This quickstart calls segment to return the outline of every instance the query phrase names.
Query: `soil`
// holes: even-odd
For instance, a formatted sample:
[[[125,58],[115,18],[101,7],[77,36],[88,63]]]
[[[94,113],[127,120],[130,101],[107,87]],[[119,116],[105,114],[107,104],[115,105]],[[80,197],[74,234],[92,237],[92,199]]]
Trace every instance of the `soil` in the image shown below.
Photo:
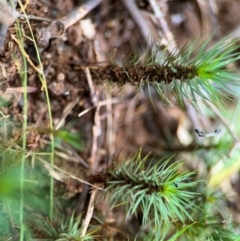
[[[120,161],[126,156],[142,148],[143,155],[150,152],[154,155],[163,155],[159,152],[166,153],[191,150],[194,146],[194,124],[188,113],[176,106],[166,109],[162,102],[156,101],[158,97],[153,94],[154,106],[148,96],[137,92],[134,86],[128,84],[122,88],[118,83],[110,84],[103,80],[103,76],[90,75],[92,83],[88,77],[84,67],[107,68],[101,66],[121,66],[133,50],[146,51],[147,45],[147,40],[143,33],[144,31],[151,35],[152,42],[166,46],[170,41],[166,36],[164,24],[156,17],[149,0],[139,0],[133,1],[141,18],[133,19],[133,10],[122,1],[110,0],[101,1],[96,7],[75,23],[66,28],[54,20],[60,20],[84,2],[71,0],[32,0],[23,2],[27,16],[38,16],[44,20],[30,19],[31,27],[36,40],[44,72],[51,105],[52,119],[55,130],[55,137],[59,139],[59,130],[65,130],[69,133],[80,135],[79,148],[66,142],[60,142],[56,149],[55,156],[55,165],[74,176],[89,181],[92,173],[103,171],[116,158]],[[240,2],[235,0],[202,1],[192,0],[179,0],[165,1],[156,1],[162,11],[163,17],[179,49],[187,43],[200,38],[205,39],[213,34],[212,42],[216,42],[235,31],[240,22]],[[13,37],[17,35],[16,25],[10,25],[4,37],[4,43],[0,48],[0,63],[1,67],[0,76],[0,112],[7,122],[7,127],[0,133],[5,133],[0,141],[6,146],[21,143],[24,101],[21,74],[23,63],[21,49]],[[49,123],[49,116],[44,88],[37,70],[40,65],[35,48],[27,22],[24,18],[18,18],[24,32],[24,51],[28,59],[27,72],[28,110],[27,114],[28,124],[27,147],[29,151],[36,152],[49,149],[51,127]],[[76,215],[85,212],[89,201],[89,186],[66,176],[62,182],[56,180],[55,189],[56,196],[61,200],[61,208],[68,216],[74,211]],[[102,201],[96,205],[95,212],[103,221],[102,227],[108,240],[112,237],[126,238],[125,233],[134,234],[139,227],[139,221],[134,219],[129,220],[129,226],[124,225],[124,216],[120,210],[112,211],[107,203]],[[177,133],[181,127],[191,138],[185,141]],[[149,29],[142,29],[138,26],[145,22]],[[20,7],[18,3],[15,10],[20,11]],[[99,221],[93,219],[92,224]]]

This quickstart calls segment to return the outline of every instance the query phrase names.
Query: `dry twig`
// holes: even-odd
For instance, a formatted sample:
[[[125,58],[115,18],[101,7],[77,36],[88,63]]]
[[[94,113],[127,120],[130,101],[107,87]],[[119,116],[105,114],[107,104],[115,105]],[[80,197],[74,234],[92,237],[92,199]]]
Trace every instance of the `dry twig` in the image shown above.
[[[123,3],[129,12],[133,19],[134,19],[136,24],[137,24],[142,35],[143,36],[146,43],[148,42],[150,35],[151,37],[151,31],[150,33],[149,27],[147,23],[140,12],[134,1],[124,0],[122,0]]]
[[[68,14],[62,18],[58,20],[52,21],[47,28],[43,28],[37,33],[40,37],[38,42],[40,46],[45,47],[47,47],[49,43],[49,40],[53,38],[58,38],[62,37],[66,30],[72,25],[83,18],[87,14],[102,2],[102,0],[89,0],[89,1],[82,5],[78,7]]]
[[[80,98],[78,98],[80,97],[76,98],[76,100],[69,103],[67,105],[64,109],[63,112],[62,116],[59,120],[55,127],[55,130],[57,130],[63,126],[64,124],[64,122],[66,118],[69,114],[79,101]]]
[[[94,188],[91,193],[91,195],[86,216],[82,223],[82,231],[81,236],[83,237],[85,235],[90,222],[91,218],[93,214],[94,206],[94,202],[96,194],[98,190]]]
[[[98,91],[95,90],[90,72],[88,67],[84,69],[87,79],[90,90],[91,98],[93,104],[96,108],[94,118],[94,122],[92,132],[93,130],[93,137],[91,154],[90,163],[91,169],[92,171],[96,171],[97,169],[99,159],[98,142],[99,137],[102,133],[101,126],[100,112],[99,99],[99,95]]]
[[[156,2],[155,0],[150,0],[150,3],[154,12],[155,15],[161,26],[165,36],[169,44],[168,47],[171,53],[172,52],[177,50],[177,46],[174,40],[173,34],[172,33],[168,25],[160,8]]]
[[[103,190],[104,189],[96,185],[90,183],[79,178],[74,175],[73,175],[54,165],[52,169],[52,165],[51,167],[50,164],[41,158],[39,157],[36,158],[41,162],[42,162],[45,167],[47,166],[47,170],[50,171],[49,173],[50,175],[52,170],[53,173],[54,169],[58,171],[63,174],[64,174],[69,177],[80,182],[81,183],[87,184],[88,185],[94,188],[95,189],[99,190]],[[60,174],[59,176],[61,177]]]
[[[18,39],[12,34],[11,37],[17,44],[20,49],[22,53],[26,58],[28,62],[32,67],[35,71],[41,75],[42,73],[41,69],[35,66],[35,65],[32,61],[28,54],[26,52],[24,48]]]

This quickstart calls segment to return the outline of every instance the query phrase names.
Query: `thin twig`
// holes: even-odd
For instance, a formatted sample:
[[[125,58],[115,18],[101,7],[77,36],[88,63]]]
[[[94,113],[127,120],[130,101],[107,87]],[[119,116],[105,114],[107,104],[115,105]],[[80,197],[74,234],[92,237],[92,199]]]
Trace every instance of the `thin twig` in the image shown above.
[[[68,103],[66,107],[64,108],[62,116],[58,122],[55,127],[55,130],[57,130],[62,126],[64,125],[64,121],[69,114],[76,105],[78,102],[80,98],[78,96],[75,101]]]
[[[142,35],[143,36],[146,43],[148,42],[149,38],[151,35],[150,29],[147,23],[136,5],[135,1],[127,0],[122,0],[123,3],[127,9],[137,25]]]
[[[119,103],[122,101],[118,98],[114,98],[110,100],[108,99],[101,101],[100,101],[98,105],[101,107],[106,105],[111,104]],[[93,109],[97,107],[93,106],[91,107],[90,107],[87,109],[86,109],[78,114],[78,117],[81,117]]]
[[[116,123],[118,122],[114,122],[113,119],[112,110],[113,112],[113,106],[111,101],[110,100],[106,106],[107,110],[107,140],[106,140],[108,147],[109,152],[109,156],[111,156],[112,157],[115,152],[115,147],[116,131],[115,133],[114,128],[115,130],[117,129],[113,127],[118,124]],[[108,93],[106,93],[108,99],[111,100],[111,93],[106,92]]]
[[[13,93],[24,93],[25,90],[27,93],[31,93],[39,91],[38,90],[38,88],[36,87],[31,86],[27,86],[26,90],[24,87],[19,87],[7,88],[5,92],[6,93],[10,94]]]
[[[71,178],[80,182],[88,185],[94,188],[99,190],[104,191],[104,189],[88,182],[83,180],[84,179],[81,179],[77,177],[76,176],[69,173],[61,169],[56,166],[54,166],[55,169],[59,171],[60,171],[65,174]]]
[[[18,39],[13,35],[11,35],[11,38],[16,42],[22,53],[26,58],[28,62],[32,67],[33,69],[37,71],[41,76],[42,74],[42,72],[40,68],[36,67],[32,61],[29,56],[26,52],[24,48]]]
[[[93,189],[91,193],[91,195],[86,216],[82,223],[82,231],[81,236],[83,237],[86,233],[88,227],[93,214],[94,206],[94,202],[96,194],[98,190],[99,189]]]
[[[98,164],[99,155],[98,150],[98,139],[99,137],[102,133],[101,126],[100,111],[99,100],[99,96],[98,91],[95,90],[90,72],[88,67],[84,69],[88,82],[89,88],[90,88],[91,98],[93,104],[96,108],[95,114],[94,117],[94,122],[92,130],[93,134],[92,148],[91,153],[90,163],[91,169],[92,171],[96,171]]]
[[[75,9],[69,13],[64,17],[58,20],[64,25],[65,29],[65,30],[77,22],[85,16],[92,10],[102,2],[102,0],[89,0],[84,4],[80,6],[79,6]]]
[[[101,126],[100,112],[99,99],[99,95],[98,91],[95,90],[92,79],[90,71],[88,67],[87,67],[85,68],[84,69],[84,73],[85,72],[90,90],[91,99],[93,104],[96,108],[95,114],[94,117],[94,122],[92,130],[93,136],[92,147],[91,152],[90,163],[91,169],[92,171],[96,171],[97,169],[99,159],[98,142],[99,137],[102,133]]]
[[[90,71],[88,67],[87,67],[85,68],[84,69],[85,75],[86,75],[90,91],[91,98],[92,102],[94,105],[97,104],[98,100],[97,102],[97,97],[95,91],[95,90],[92,79]]]
[[[87,184],[88,185],[94,188],[94,189],[98,189],[99,190],[104,191],[104,189],[100,187],[90,183],[79,178],[74,175],[71,174],[58,167],[54,165],[53,168],[57,170],[71,178],[80,182],[81,183]],[[41,158],[39,157],[37,157],[39,161],[40,160],[44,165],[44,166],[48,165],[48,170],[52,170],[49,168],[52,168],[52,166],[50,166],[50,164]]]
[[[19,16],[17,16],[21,19],[25,19],[28,18],[29,20],[42,21],[51,22],[52,20],[52,19],[40,17],[32,15],[19,14]]]
[[[47,28],[43,28],[37,33],[40,37],[39,44],[44,47],[48,46],[49,42],[50,39],[54,38],[58,38],[62,36],[69,27],[77,22],[83,18],[92,10],[99,5],[102,1],[103,0],[89,0],[91,1],[87,1],[84,5],[79,6],[71,12],[69,13],[65,16],[57,20],[52,21]]]
[[[61,151],[63,147],[65,150],[65,152],[55,151],[56,155],[57,155],[62,158],[67,160],[68,161],[75,162],[81,164],[87,169],[89,169],[89,165],[71,146],[66,143],[63,142],[59,147],[59,148]],[[57,144],[56,147],[58,147]]]
[[[177,51],[177,46],[174,40],[173,34],[168,26],[167,21],[166,21],[162,12],[160,8],[156,2],[155,0],[150,0],[150,3],[154,12],[155,15],[161,26],[165,36],[169,44],[168,47],[170,51],[170,52]]]

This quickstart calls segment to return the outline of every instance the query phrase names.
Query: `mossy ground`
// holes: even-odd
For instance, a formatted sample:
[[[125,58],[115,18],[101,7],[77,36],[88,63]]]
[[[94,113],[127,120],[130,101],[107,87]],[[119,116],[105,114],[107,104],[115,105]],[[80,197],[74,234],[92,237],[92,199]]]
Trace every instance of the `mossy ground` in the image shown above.
[[[94,181],[92,174],[108,168],[114,158],[119,164],[123,158],[142,148],[143,155],[150,152],[157,157],[176,155],[173,160],[180,158],[186,160],[186,169],[191,170],[198,169],[202,176],[209,174],[211,164],[220,161],[223,155],[228,155],[234,145],[230,143],[198,139],[195,135],[194,128],[200,128],[198,124],[211,132],[216,127],[232,124],[229,118],[225,124],[213,111],[201,108],[201,115],[190,108],[192,98],[187,99],[186,112],[182,111],[170,94],[170,99],[174,105],[167,109],[150,88],[143,89],[146,95],[137,94],[133,85],[121,86],[124,82],[139,81],[145,78],[141,71],[130,66],[123,71],[124,59],[136,49],[145,49],[145,44],[137,23],[133,20],[121,1],[104,1],[104,2],[85,17],[92,22],[95,33],[94,37],[89,37],[82,24],[76,23],[68,28],[65,39],[52,39],[47,47],[39,49],[42,64],[49,94],[53,125],[61,130],[52,133],[49,122],[49,116],[43,86],[35,69],[28,63],[27,72],[27,127],[25,131],[27,139],[25,177],[25,200],[24,213],[33,215],[25,221],[30,224],[33,219],[54,227],[60,232],[66,232],[57,221],[72,217],[72,213],[85,215],[90,197],[90,187],[75,178],[87,181]],[[2,240],[12,237],[18,239],[19,201],[19,190],[15,185],[19,181],[23,133],[22,129],[24,104],[21,69],[23,59],[19,47],[11,36],[17,34],[16,25],[12,25],[8,30],[4,44],[0,49],[1,60],[0,83],[0,110],[1,176],[0,189],[9,199],[1,200],[0,231]],[[235,30],[240,21],[240,2],[233,0],[217,1],[218,12],[208,5],[199,6],[196,1],[171,1],[163,8],[172,34],[179,49],[186,43],[202,36],[206,39],[215,31],[212,43],[222,39]],[[119,208],[112,210],[106,200],[97,203],[91,223],[91,227],[97,227],[97,234],[108,240],[127,240],[127,235],[132,238],[141,228],[141,211],[138,217],[132,217],[126,221],[124,211]],[[34,1],[26,2],[26,14],[52,18],[60,18],[76,7],[76,1],[70,0]],[[223,174],[227,184],[231,185],[230,191],[223,184],[211,179],[212,183],[218,183],[226,197],[224,207],[231,211],[233,221],[239,223],[239,175],[229,168],[232,175]],[[137,5],[149,26],[154,42],[158,42],[164,34],[157,20],[152,20],[154,15],[148,1],[136,1]],[[107,76],[89,68],[93,79],[93,87],[88,81],[82,67],[90,66],[100,62],[107,62],[104,68],[109,69],[109,63],[113,63],[112,58],[115,64],[110,67],[113,82],[121,81],[120,85],[102,85],[101,80]],[[19,20],[24,32],[24,49],[35,66],[39,64],[34,46],[29,37],[30,33],[25,20]],[[54,218],[51,222],[48,217],[50,176],[54,178]],[[51,134],[55,136],[55,166],[60,169],[53,169],[49,163],[51,150],[50,144]],[[31,21],[31,26],[35,36],[38,41],[38,31],[48,24],[43,21]],[[39,230],[37,222],[29,226],[33,235],[38,238],[46,238],[47,234]],[[238,113],[233,103],[231,107],[237,117]],[[234,126],[233,132],[238,136],[238,128]],[[205,194],[201,200],[212,196]],[[162,76],[171,70],[163,70]],[[237,65],[226,67],[238,69]],[[221,146],[221,150],[210,153]],[[119,77],[120,71],[125,77]],[[126,71],[132,74],[126,77]],[[151,91],[151,99],[147,96]],[[190,154],[194,150],[196,154]]]

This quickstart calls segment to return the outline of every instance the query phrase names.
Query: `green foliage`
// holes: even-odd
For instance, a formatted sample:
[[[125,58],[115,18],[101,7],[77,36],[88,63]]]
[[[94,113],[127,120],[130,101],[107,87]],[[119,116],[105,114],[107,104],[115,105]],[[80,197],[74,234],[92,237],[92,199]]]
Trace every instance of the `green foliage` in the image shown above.
[[[69,219],[68,219],[64,217],[60,217],[59,220],[58,220],[54,222],[42,217],[37,217],[38,219],[38,227],[41,231],[41,236],[43,236],[45,241],[46,240],[50,240],[48,239],[59,241],[88,241],[95,240],[96,236],[92,236],[93,230],[92,232],[87,234],[82,237],[81,232],[82,234],[81,221],[81,215],[74,219],[74,215],[73,213]]]
[[[56,137],[56,139],[59,139],[65,142],[77,150],[81,151],[85,148],[84,147],[83,141],[79,133],[73,133],[68,130],[61,129],[54,132],[54,134]]]
[[[210,101],[219,107],[224,108],[227,97],[228,100],[234,94],[230,86],[238,85],[239,77],[230,70],[227,69],[229,65],[240,58],[236,41],[225,38],[209,49],[208,45],[211,39],[206,40],[204,43],[197,46],[193,43],[187,45],[180,50],[179,53],[173,52],[166,57],[166,50],[161,51],[160,49],[154,50],[151,45],[143,56],[137,58],[137,54],[133,54],[130,60],[122,67],[112,63],[103,67],[99,66],[91,66],[89,67],[96,83],[101,83],[106,79],[123,87],[127,82],[141,89],[145,84],[148,88],[152,85],[158,93],[162,102],[167,105],[171,105],[170,96],[174,95],[179,104],[184,108],[184,97],[197,109],[197,96]],[[191,56],[196,55],[195,58]]]
[[[223,240],[230,241],[237,240],[239,234],[236,234],[235,227],[229,218],[225,219],[221,217],[222,211],[226,208],[224,202],[226,198],[221,191],[207,187],[206,182],[196,181],[196,173],[187,171],[184,171],[184,163],[178,162],[172,159],[164,159],[157,161],[149,158],[149,155],[142,158],[140,153],[124,161],[120,165],[113,164],[107,172],[105,176],[106,180],[106,197],[108,197],[111,207],[123,206],[126,213],[126,218],[136,214],[142,216],[142,225],[149,227],[149,233],[139,233],[135,240],[168,240],[172,241],[176,240],[180,241],[203,240]]]
[[[0,222],[4,225],[1,225],[0,232],[0,237],[7,235],[15,233],[19,228],[21,224],[19,221],[20,212],[19,209],[21,206],[20,199],[21,191],[24,195],[24,204],[22,207],[23,211],[26,215],[23,220],[26,231],[29,231],[28,227],[27,220],[31,220],[31,213],[33,209],[36,212],[47,213],[49,209],[46,190],[45,191],[44,186],[48,183],[48,179],[46,175],[36,166],[32,169],[29,165],[25,165],[24,172],[25,170],[25,176],[23,181],[24,187],[22,190],[20,185],[21,175],[20,163],[21,157],[21,152],[8,150],[1,153],[0,158]],[[38,179],[42,180],[40,184]]]
[[[239,80],[239,77],[231,71],[227,70],[228,65],[239,59],[239,54],[237,51],[238,47],[235,40],[230,40],[227,38],[222,40],[209,49],[208,48],[209,39],[201,45],[194,47],[194,43],[185,46],[178,54],[172,53],[166,59],[163,66],[167,66],[176,72],[175,76],[170,76],[170,79],[166,83],[170,84],[168,89],[170,93],[174,94],[180,105],[183,106],[184,101],[183,100],[184,96],[194,107],[197,107],[197,96],[210,101],[219,107],[225,106],[226,98],[228,98],[234,94],[230,87],[232,85],[236,85]],[[160,95],[162,100],[167,104],[170,103],[169,99],[164,95],[163,85],[153,80],[153,84]],[[154,63],[155,68],[159,68],[158,60]],[[191,58],[194,53],[198,55],[192,59]],[[164,70],[168,73],[169,71]]]
[[[235,61],[239,58],[239,54],[237,50],[238,46],[235,40],[230,40],[227,38],[222,40],[216,44],[207,51],[207,44],[209,40],[204,43],[200,48],[196,57],[189,63],[196,68],[197,75],[189,84],[191,91],[193,100],[195,93],[210,101],[219,107],[224,106],[225,98],[234,94],[232,90],[228,87],[231,85],[238,85],[239,77],[232,72],[227,70],[227,66]]]
[[[229,241],[236,241],[238,236],[235,234],[232,228],[227,222],[226,220],[220,220],[219,218],[208,216],[207,216],[203,214],[197,219],[198,220],[193,222],[191,221],[186,225],[177,227],[178,231],[176,231],[175,235],[173,235],[169,241],[173,241],[177,240],[181,241],[202,240],[209,240],[214,241],[218,240]]]
[[[177,218],[183,223],[187,218],[192,219],[189,214],[189,210],[198,208],[191,204],[192,200],[197,193],[189,191],[189,188],[194,186],[198,183],[191,180],[191,176],[195,173],[191,172],[178,172],[184,163],[174,163],[170,164],[170,159],[164,161],[162,160],[154,164],[150,160],[150,164],[147,156],[142,159],[140,153],[127,161],[124,161],[119,167],[115,167],[107,172],[108,178],[106,184],[106,191],[110,193],[109,200],[112,207],[119,205],[124,205],[126,210],[127,215],[137,214],[140,209],[143,215],[143,224],[149,223],[153,218],[155,226],[158,227],[166,225],[170,225],[171,221]]]

